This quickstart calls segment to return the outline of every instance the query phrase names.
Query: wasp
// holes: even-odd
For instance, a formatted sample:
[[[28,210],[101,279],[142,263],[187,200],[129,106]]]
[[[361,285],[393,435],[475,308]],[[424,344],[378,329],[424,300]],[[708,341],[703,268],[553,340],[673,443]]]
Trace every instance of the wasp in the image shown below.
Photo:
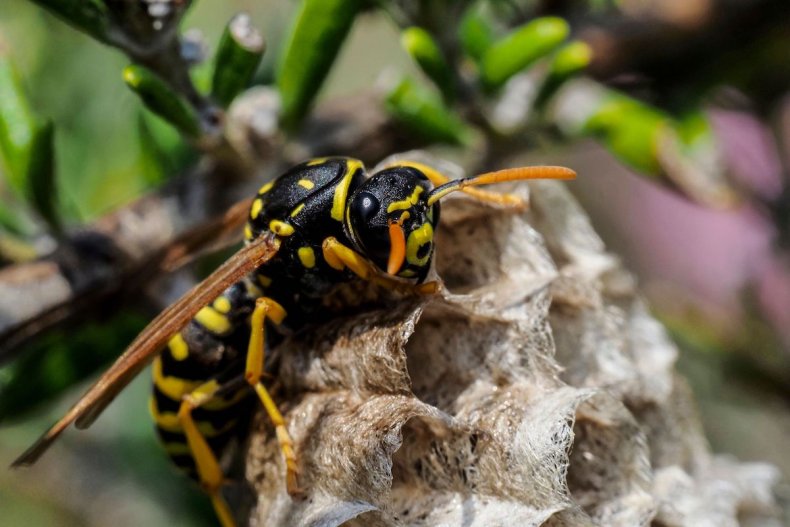
[[[424,163],[400,161],[368,176],[362,162],[353,158],[333,157],[311,160],[294,167],[260,188],[255,198],[244,203],[244,214],[230,214],[244,222],[245,247],[154,319],[100,378],[66,414],[14,462],[14,466],[33,464],[73,422],[78,428],[88,428],[112,399],[152,360],[153,394],[149,405],[159,435],[172,461],[197,480],[210,498],[222,526],[234,526],[233,516],[221,493],[224,478],[218,455],[244,424],[242,417],[254,393],[272,422],[285,463],[285,482],[289,494],[298,495],[298,460],[284,419],[263,381],[267,333],[302,329],[322,307],[322,299],[337,285],[355,280],[367,281],[403,293],[430,294],[438,291],[438,281],[427,281],[435,248],[434,240],[440,218],[440,200],[452,192],[463,191],[477,199],[507,206],[524,205],[518,196],[493,193],[476,187],[500,182],[541,178],[568,179],[576,176],[571,169],[550,166],[513,168],[452,180]]]

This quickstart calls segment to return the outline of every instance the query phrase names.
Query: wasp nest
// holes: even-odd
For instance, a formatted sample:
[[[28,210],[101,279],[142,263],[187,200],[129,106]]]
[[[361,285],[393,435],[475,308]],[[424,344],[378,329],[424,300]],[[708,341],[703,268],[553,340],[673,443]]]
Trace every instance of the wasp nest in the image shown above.
[[[711,454],[703,436],[690,391],[674,371],[677,350],[634,289],[634,280],[605,249],[582,210],[560,183],[538,182],[514,190],[530,196],[529,211],[498,210],[461,195],[443,202],[441,226],[436,243],[436,270],[448,289],[434,298],[389,300],[288,338],[279,348],[278,392],[299,457],[302,499],[286,495],[283,460],[268,421],[258,418],[247,455],[246,476],[258,497],[248,520],[252,526],[588,526],[698,526],[773,525],[775,469],[765,464],[741,463]]]

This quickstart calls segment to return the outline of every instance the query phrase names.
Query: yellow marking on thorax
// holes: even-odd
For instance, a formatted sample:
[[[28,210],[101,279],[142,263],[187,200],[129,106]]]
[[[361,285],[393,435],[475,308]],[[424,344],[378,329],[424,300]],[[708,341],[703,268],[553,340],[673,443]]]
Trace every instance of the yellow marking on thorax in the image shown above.
[[[397,275],[406,278],[410,278],[416,276],[416,272],[410,269],[407,269],[402,271]]]
[[[252,227],[248,224],[246,224],[244,228],[244,233],[245,239],[250,240],[254,237],[253,230],[252,232]]]
[[[227,317],[212,307],[208,306],[204,306],[195,316],[194,319],[212,333],[216,335],[224,335],[228,333],[232,330],[232,325]]]
[[[307,268],[313,268],[315,265],[315,253],[311,247],[300,247],[297,252],[299,258],[303,266]]]
[[[315,186],[315,185],[311,180],[305,179],[301,179],[296,183],[300,186],[308,190],[312,190]]]
[[[319,158],[315,158],[306,163],[306,166],[314,166],[322,164],[326,162],[329,158],[327,157],[321,157]]]
[[[423,258],[418,258],[417,254],[420,247],[433,240],[433,228],[431,224],[427,222],[420,227],[410,233],[407,240],[406,257],[408,262],[416,266],[423,266],[428,260],[430,256],[430,250]]]
[[[258,190],[258,195],[262,195],[270,191],[274,184],[274,180],[270,182],[265,184]]]
[[[417,185],[412,193],[410,197],[404,200],[392,202],[387,208],[387,212],[390,213],[396,210],[403,210],[408,209],[415,205],[419,199],[419,196],[424,190],[423,186]]]
[[[272,279],[271,278],[261,274],[256,274],[256,278],[260,285],[264,287],[265,288],[271,285],[272,281]]]
[[[250,212],[250,216],[253,220],[257,218],[263,208],[263,201],[259,198],[254,200],[251,206]]]
[[[333,198],[333,204],[331,212],[331,217],[338,221],[343,221],[343,214],[345,210],[349,187],[352,179],[356,171],[363,168],[362,162],[358,160],[347,160],[345,164],[346,166],[346,171],[336,188]]]
[[[214,309],[223,314],[227,314],[231,310],[232,306],[230,300],[224,296],[219,296],[213,303]]]
[[[187,344],[180,333],[175,333],[170,339],[168,343],[168,347],[171,355],[174,359],[178,361],[182,361],[186,359],[189,355],[189,349]]]
[[[278,220],[272,220],[269,225],[270,230],[276,234],[280,236],[288,236],[292,235],[295,231],[293,227],[289,224],[285,222]]]
[[[302,203],[295,207],[290,214],[291,217],[295,217],[297,215],[304,209],[305,205],[306,204]]]

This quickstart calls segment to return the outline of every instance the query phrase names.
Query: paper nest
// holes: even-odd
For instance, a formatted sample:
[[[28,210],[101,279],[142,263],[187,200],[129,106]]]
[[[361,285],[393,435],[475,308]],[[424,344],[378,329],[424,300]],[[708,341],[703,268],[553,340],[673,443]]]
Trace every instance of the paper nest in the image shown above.
[[[251,526],[442,526],[453,527],[532,526],[695,526],[779,525],[772,488],[780,476],[772,465],[739,462],[710,454],[688,388],[673,370],[678,351],[635,291],[633,279],[605,249],[584,212],[560,183],[539,182],[513,187],[530,200],[528,212],[496,209],[460,195],[444,200],[436,247],[436,270],[449,291],[429,299],[387,299],[369,309],[299,333],[279,345],[278,399],[295,443],[304,498],[291,498],[285,491],[284,464],[270,424],[261,416],[256,419],[246,458],[246,477],[258,498],[248,517]]]

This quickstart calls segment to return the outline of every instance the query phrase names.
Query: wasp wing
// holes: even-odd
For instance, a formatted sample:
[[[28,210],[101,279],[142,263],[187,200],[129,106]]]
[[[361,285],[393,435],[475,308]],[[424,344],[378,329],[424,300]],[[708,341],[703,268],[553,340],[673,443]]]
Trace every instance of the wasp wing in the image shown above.
[[[166,344],[173,334],[187,324],[200,309],[211,302],[228,287],[273,257],[279,248],[279,242],[272,234],[262,236],[242,249],[153,320],[116,361],[65,415],[18,458],[13,462],[12,467],[30,465],[39,458],[68,426],[75,422],[78,428],[87,428],[120,392],[148,363]]]

